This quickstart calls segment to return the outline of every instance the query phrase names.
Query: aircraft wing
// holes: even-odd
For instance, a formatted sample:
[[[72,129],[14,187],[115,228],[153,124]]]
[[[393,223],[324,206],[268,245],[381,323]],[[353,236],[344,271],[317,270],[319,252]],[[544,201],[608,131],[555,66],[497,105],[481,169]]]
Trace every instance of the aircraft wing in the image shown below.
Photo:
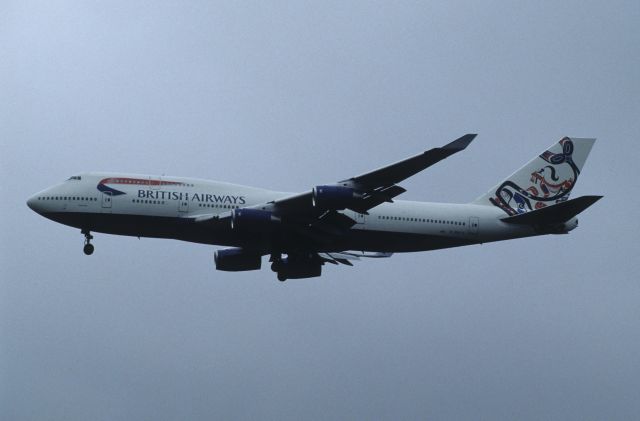
[[[370,189],[390,186],[404,180],[450,156],[465,149],[477,135],[475,134],[467,134],[439,148],[433,148],[420,154],[411,157],[373,171],[345,180],[338,182],[341,184],[346,184],[355,188],[366,189]]]
[[[477,135],[467,134],[439,148],[433,148],[422,153],[381,168],[325,186],[318,186],[310,191],[289,196],[275,201],[251,207],[255,209],[268,210],[280,215],[318,216],[329,210],[337,210],[350,209],[357,212],[366,214],[368,210],[373,208],[384,202],[392,202],[393,198],[407,191],[396,184],[450,156],[465,149]],[[338,206],[324,206],[320,204],[322,200]]]

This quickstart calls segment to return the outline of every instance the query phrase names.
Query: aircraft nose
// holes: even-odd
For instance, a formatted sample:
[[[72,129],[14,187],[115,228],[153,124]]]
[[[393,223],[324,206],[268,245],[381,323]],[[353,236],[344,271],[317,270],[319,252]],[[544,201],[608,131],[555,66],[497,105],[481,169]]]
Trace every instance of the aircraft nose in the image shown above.
[[[26,203],[29,208],[36,212],[38,212],[37,205],[37,200],[36,196],[33,196],[29,198]]]

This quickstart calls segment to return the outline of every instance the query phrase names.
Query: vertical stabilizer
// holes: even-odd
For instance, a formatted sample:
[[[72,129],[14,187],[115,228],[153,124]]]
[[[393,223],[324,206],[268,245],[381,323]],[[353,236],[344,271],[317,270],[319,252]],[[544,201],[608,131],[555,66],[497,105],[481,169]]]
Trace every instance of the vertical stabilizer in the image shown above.
[[[573,138],[565,137],[511,175],[484,195],[476,199],[473,203],[482,205],[497,206],[510,215],[522,214],[532,210],[541,209],[568,200],[571,192],[581,172],[582,168],[595,141],[593,138]]]

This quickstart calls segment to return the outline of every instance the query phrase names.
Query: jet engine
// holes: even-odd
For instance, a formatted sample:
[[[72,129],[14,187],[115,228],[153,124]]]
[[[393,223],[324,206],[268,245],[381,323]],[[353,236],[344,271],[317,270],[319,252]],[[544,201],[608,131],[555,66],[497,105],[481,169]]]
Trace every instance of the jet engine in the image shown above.
[[[293,259],[287,257],[272,263],[272,270],[277,273],[278,280],[283,281],[287,279],[298,279],[316,277],[321,276],[322,262],[318,260],[300,259],[293,260]]]
[[[214,259],[217,270],[226,271],[242,271],[257,270],[261,268],[261,263],[262,259],[260,254],[251,253],[241,248],[229,248],[218,250],[214,253]]]
[[[363,196],[352,188],[344,186],[328,186],[317,186],[312,189],[312,202],[314,207],[329,210],[342,210],[347,208],[358,198]]]
[[[236,230],[259,231],[265,231],[273,228],[274,225],[280,222],[280,218],[274,216],[272,212],[258,209],[235,209],[232,211],[231,224],[231,228]]]

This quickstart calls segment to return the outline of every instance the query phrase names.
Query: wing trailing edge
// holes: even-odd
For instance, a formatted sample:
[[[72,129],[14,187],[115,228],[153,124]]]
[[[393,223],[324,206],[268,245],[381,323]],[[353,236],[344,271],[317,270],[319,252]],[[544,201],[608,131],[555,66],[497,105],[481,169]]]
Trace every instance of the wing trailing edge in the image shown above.
[[[386,258],[391,257],[394,253],[382,252],[373,252],[369,253],[365,252],[344,251],[340,252],[325,252],[317,253],[324,263],[325,262],[333,264],[341,264],[350,266],[354,265],[350,262],[360,260],[360,258]]]

